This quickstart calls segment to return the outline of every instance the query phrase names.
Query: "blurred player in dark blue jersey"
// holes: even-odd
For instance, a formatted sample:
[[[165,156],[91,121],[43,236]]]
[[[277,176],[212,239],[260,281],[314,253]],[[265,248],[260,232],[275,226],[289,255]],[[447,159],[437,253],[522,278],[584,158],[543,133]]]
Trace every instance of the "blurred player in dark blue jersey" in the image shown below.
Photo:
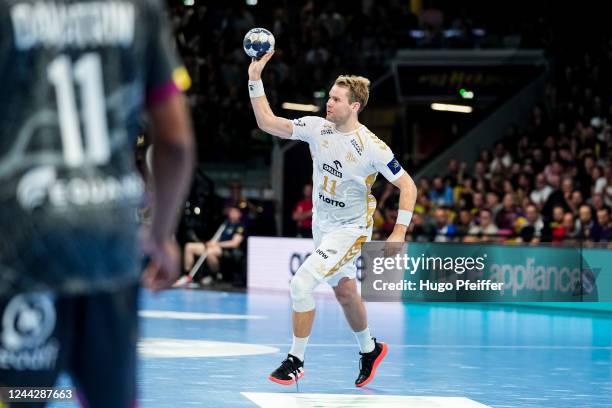
[[[177,211],[188,188],[193,162],[193,137],[187,108],[181,91],[187,87],[190,79],[175,54],[172,38],[161,0],[77,1],[40,1],[0,0],[0,76],[3,80],[0,101],[0,386],[52,387],[61,371],[70,373],[85,407],[133,407],[136,399],[137,292],[140,277],[140,241],[151,261],[141,278],[150,289],[159,290],[172,284],[178,276],[180,255],[172,236],[177,220]],[[136,211],[144,188],[135,168],[133,148],[142,112],[148,112],[154,146],[152,188],[153,217],[150,229],[139,238]]]

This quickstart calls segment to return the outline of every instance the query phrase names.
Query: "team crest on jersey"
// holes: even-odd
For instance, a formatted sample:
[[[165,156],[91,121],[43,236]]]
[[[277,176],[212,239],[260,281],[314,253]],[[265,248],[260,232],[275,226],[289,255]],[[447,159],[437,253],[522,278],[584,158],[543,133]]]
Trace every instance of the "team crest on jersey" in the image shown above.
[[[387,164],[388,169],[389,168],[393,175],[394,175],[398,174],[401,169],[401,166],[395,157]]]
[[[346,156],[346,160],[349,162],[356,162],[356,157],[352,154],[354,153],[348,152]]]
[[[359,156],[361,156],[363,153],[363,149],[360,145],[355,139],[351,139],[351,143],[355,149]]]

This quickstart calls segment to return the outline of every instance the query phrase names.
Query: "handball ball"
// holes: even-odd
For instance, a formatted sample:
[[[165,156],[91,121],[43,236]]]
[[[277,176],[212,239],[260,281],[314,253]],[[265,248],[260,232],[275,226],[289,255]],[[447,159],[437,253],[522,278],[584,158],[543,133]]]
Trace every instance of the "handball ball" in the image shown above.
[[[265,54],[274,50],[275,38],[271,32],[263,28],[253,28],[244,36],[243,47],[247,55],[253,58],[259,59]]]

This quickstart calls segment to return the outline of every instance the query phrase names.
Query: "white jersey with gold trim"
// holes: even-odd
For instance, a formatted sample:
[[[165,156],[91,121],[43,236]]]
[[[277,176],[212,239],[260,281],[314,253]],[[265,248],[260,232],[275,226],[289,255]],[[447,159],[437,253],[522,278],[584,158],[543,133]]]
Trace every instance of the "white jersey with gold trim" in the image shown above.
[[[308,142],[313,162],[313,225],[324,231],[330,231],[334,228],[347,226],[367,229],[372,226],[372,216],[376,207],[376,201],[370,191],[379,172],[391,183],[396,180],[405,172],[388,146],[364,126],[347,133],[339,132],[332,123],[320,117],[307,116],[293,120],[293,132],[290,139]]]

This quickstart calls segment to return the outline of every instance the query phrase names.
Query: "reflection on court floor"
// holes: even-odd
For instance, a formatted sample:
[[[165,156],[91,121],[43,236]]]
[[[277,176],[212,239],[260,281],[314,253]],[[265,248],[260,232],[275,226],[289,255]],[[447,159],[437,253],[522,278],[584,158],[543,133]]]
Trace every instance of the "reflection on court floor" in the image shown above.
[[[143,293],[141,319],[140,408],[177,407],[417,407],[555,407],[612,407],[612,316],[519,307],[445,304],[416,304],[368,303],[370,325],[374,335],[390,344],[389,354],[379,368],[376,379],[362,390],[353,386],[358,370],[358,348],[339,307],[332,298],[318,298],[315,325],[306,354],[305,375],[299,383],[299,394],[295,386],[281,386],[268,381],[267,376],[285,357],[291,342],[290,302],[286,293],[255,293],[245,294],[181,290],[171,290],[158,295]]]

